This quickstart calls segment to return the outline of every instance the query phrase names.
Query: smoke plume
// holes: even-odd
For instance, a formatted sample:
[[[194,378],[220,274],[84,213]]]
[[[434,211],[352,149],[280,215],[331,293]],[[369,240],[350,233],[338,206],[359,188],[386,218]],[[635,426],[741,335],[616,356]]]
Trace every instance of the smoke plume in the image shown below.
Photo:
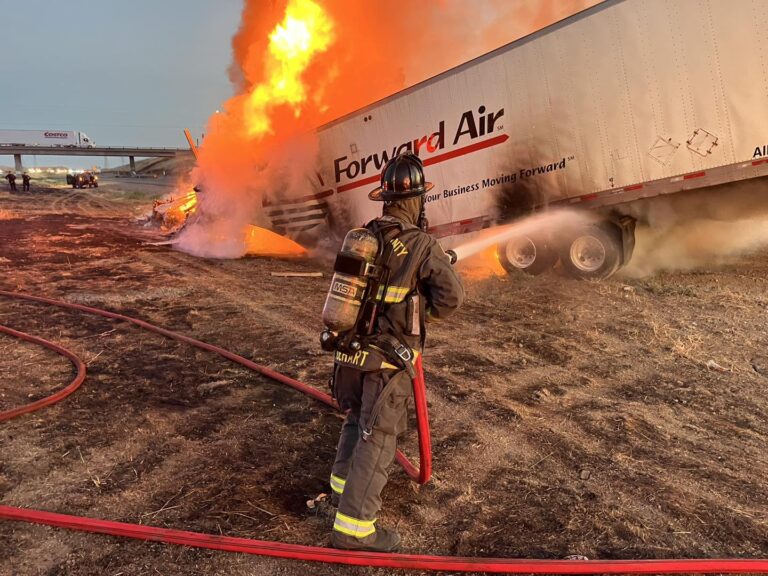
[[[233,61],[228,73],[237,93],[209,121],[194,178],[202,190],[197,214],[179,237],[179,247],[195,254],[218,257],[238,257],[246,251],[243,230],[248,224],[258,224],[264,200],[307,195],[313,177],[318,145],[311,135],[314,128],[591,5],[597,0],[574,0],[565,4],[556,0],[505,0],[413,2],[402,0],[384,0],[380,2],[359,2],[352,0],[245,0],[240,28],[233,40]]]
[[[636,234],[636,246],[632,260],[622,273],[631,277],[643,277],[662,271],[686,270],[704,266],[732,263],[740,257],[768,247],[768,203],[765,192],[766,182],[761,179],[640,201],[625,208],[624,212],[638,219]]]

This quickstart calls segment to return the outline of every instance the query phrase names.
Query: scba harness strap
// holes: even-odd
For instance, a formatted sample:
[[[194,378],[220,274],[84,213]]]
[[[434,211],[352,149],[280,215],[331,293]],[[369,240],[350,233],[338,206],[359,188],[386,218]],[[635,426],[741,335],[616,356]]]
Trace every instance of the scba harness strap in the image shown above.
[[[353,258],[338,257],[334,269],[338,272],[356,274],[376,272],[368,288],[366,296],[368,303],[361,307],[362,318],[370,318],[369,328],[372,333],[355,335],[361,346],[357,351],[336,350],[334,358],[335,364],[364,372],[373,372],[385,370],[395,371],[377,397],[367,422],[361,422],[363,440],[369,440],[380,413],[400,381],[398,372],[406,372],[412,382],[416,377],[414,363],[418,353],[404,342],[404,334],[384,333],[378,325],[378,317],[386,318],[385,312],[390,305],[399,304],[419,288],[412,285],[412,277],[429,245],[406,245],[408,236],[418,232],[417,228],[406,227],[397,220],[384,217],[370,222],[366,227],[379,239],[380,251],[373,265],[364,263]],[[404,270],[398,267],[394,283],[403,285],[390,285],[393,272],[391,262],[394,256],[405,256],[411,264]],[[361,323],[359,317],[354,329],[359,329]],[[365,311],[373,307],[373,313],[369,316]],[[398,331],[391,322],[387,322],[392,330]],[[418,316],[423,323],[423,313]],[[423,339],[423,328],[419,332]]]
[[[412,382],[416,377],[416,371],[414,365],[417,353],[391,336],[382,334],[377,339],[375,344],[371,344],[371,348],[380,350],[382,354],[399,368],[399,372],[406,371]],[[372,432],[382,408],[391,395],[398,384],[397,374],[393,374],[376,399],[367,422],[362,427],[362,440],[367,441]]]
[[[384,370],[399,369],[397,365],[390,363],[386,355],[376,347],[369,345],[358,351],[349,353],[338,350],[335,352],[334,359],[335,364],[355,369],[362,372],[374,372]]]
[[[395,365],[398,369],[407,371],[411,379],[415,378],[416,374],[413,364],[417,354],[414,350],[404,344],[398,339],[393,336],[386,334],[379,334],[369,346],[380,351],[382,355]]]
[[[395,389],[398,383],[398,374],[405,371],[412,382],[416,377],[416,371],[414,365],[418,353],[400,342],[396,338],[386,335],[379,335],[374,343],[370,343],[366,348],[353,354],[336,351],[334,364],[352,368],[364,372],[376,372],[384,370],[394,371],[376,399],[366,422],[361,421],[362,439],[366,442],[371,435],[380,413],[384,405]],[[331,377],[331,388],[334,389],[334,377]]]

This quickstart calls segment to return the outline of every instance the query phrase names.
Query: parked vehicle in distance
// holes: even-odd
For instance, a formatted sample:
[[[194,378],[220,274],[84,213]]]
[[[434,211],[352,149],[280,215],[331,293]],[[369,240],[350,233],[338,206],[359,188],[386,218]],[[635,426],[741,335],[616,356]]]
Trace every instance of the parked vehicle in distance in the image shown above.
[[[67,184],[73,186],[71,187],[77,189],[90,188],[98,188],[98,176],[94,173],[90,171],[84,171],[80,172],[67,174],[66,179]]]

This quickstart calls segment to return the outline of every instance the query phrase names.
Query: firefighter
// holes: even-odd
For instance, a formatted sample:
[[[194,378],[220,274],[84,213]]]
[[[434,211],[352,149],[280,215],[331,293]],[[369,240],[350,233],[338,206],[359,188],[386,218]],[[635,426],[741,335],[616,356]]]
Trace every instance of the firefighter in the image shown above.
[[[383,202],[383,215],[365,226],[377,235],[387,257],[385,265],[389,272],[388,279],[375,298],[383,305],[376,321],[377,329],[367,342],[375,343],[374,350],[389,350],[379,369],[367,370],[360,363],[361,356],[370,359],[376,355],[336,353],[332,383],[333,393],[342,411],[346,413],[331,474],[332,501],[338,505],[331,537],[332,546],[342,549],[389,552],[398,549],[400,537],[394,530],[375,524],[381,505],[381,493],[388,479],[388,468],[395,457],[397,436],[406,429],[406,404],[411,392],[412,363],[423,347],[426,321],[440,321],[451,315],[463,302],[464,290],[448,256],[434,238],[427,234],[424,194],[434,185],[424,181],[423,164],[415,154],[404,153],[386,163],[381,175],[381,185],[369,193],[369,199]]]
[[[16,177],[14,173],[10,171],[9,170],[5,177],[8,181],[10,186],[10,191],[13,192],[17,191],[16,183]]]
[[[30,189],[30,182],[31,178],[27,172],[22,173],[22,190],[25,191],[29,191]]]

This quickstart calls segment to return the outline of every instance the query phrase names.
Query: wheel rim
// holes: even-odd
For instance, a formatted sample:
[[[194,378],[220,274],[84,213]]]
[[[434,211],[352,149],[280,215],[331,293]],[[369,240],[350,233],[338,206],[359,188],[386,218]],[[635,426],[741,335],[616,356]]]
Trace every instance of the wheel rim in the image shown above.
[[[606,260],[606,250],[604,244],[596,236],[587,235],[576,238],[571,245],[570,252],[570,259],[573,265],[581,271],[586,272],[594,272],[600,269],[604,264]]]
[[[505,249],[507,261],[516,268],[521,269],[529,268],[535,262],[537,255],[536,246],[528,237],[521,237],[509,241]]]

